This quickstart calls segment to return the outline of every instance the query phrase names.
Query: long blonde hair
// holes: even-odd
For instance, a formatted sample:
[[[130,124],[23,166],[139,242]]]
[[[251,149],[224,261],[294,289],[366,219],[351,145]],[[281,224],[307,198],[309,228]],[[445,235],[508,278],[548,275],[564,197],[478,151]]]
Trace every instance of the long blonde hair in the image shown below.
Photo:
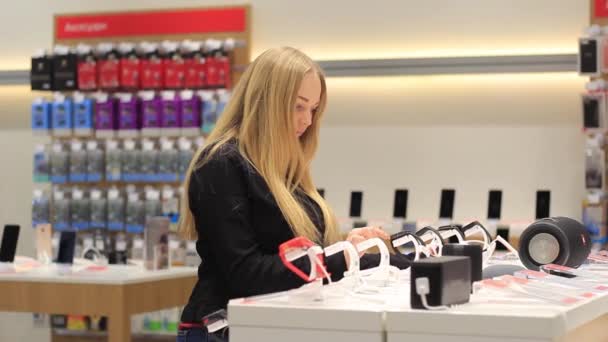
[[[266,182],[280,209],[295,236],[303,236],[319,243],[330,244],[340,240],[340,235],[334,214],[314,186],[310,172],[310,165],[317,148],[320,124],[326,105],[326,85],[323,73],[319,66],[299,50],[288,47],[267,50],[254,60],[244,73],[233,91],[232,97],[206,142],[211,149],[201,161],[202,147],[196,152],[187,171],[181,203],[179,230],[182,236],[189,239],[197,239],[194,218],[189,206],[188,189],[193,171],[200,167],[224,144],[232,139],[237,139],[240,154],[250,162]],[[292,115],[300,85],[307,72],[314,72],[320,77],[322,90],[318,109],[313,116],[311,125],[301,137],[297,138],[295,134],[294,120]],[[298,188],[318,204],[322,211],[325,225],[325,234],[321,237],[317,229],[293,194]]]

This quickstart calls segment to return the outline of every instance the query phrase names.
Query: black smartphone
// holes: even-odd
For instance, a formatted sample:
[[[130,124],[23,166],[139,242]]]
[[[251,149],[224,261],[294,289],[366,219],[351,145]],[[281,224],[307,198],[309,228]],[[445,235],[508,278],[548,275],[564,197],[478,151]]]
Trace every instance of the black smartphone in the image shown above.
[[[595,39],[580,39],[579,44],[580,72],[588,74],[594,74],[598,72],[598,41]]]
[[[351,194],[350,204],[349,217],[361,217],[362,207],[362,203],[363,193],[360,191],[352,191]]]
[[[600,128],[601,124],[600,123],[600,109],[599,98],[595,97],[587,96],[583,96],[583,118],[584,128],[589,129],[594,129]]]
[[[489,219],[498,220],[501,218],[502,190],[490,190],[489,193],[488,205],[487,218]]]
[[[76,231],[65,231],[61,232],[57,259],[56,263],[67,264],[73,264],[74,255],[76,240]]]
[[[394,199],[394,203],[393,218],[406,218],[407,213],[408,195],[408,189],[396,189]]]
[[[455,193],[455,189],[443,189],[441,192],[440,204],[440,208],[439,219],[452,219],[454,210]]]
[[[550,191],[546,190],[539,190],[536,194],[536,219],[540,219],[550,217],[550,207],[551,195]]]
[[[20,226],[18,225],[5,225],[3,230],[2,241],[0,245],[0,262],[13,262],[15,257],[18,239],[19,238]]]

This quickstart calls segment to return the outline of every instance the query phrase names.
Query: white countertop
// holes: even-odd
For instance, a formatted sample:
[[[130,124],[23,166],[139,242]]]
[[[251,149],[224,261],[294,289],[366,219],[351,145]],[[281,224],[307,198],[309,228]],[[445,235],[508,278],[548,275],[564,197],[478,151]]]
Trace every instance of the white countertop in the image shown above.
[[[442,311],[414,310],[409,305],[410,291],[409,282],[405,279],[395,285],[384,289],[382,294],[375,295],[375,300],[332,295],[332,289],[328,289],[330,299],[320,302],[290,303],[287,293],[271,295],[251,301],[241,299],[231,301],[229,305],[229,318],[231,326],[245,326],[275,329],[291,328],[296,329],[327,330],[375,331],[382,330],[389,334],[404,332],[412,334],[425,334],[475,336],[483,339],[484,336],[503,337],[518,339],[534,338],[550,340],[560,337],[582,325],[595,319],[608,312],[608,293],[602,293],[573,305],[567,306],[532,300],[509,303],[487,303],[488,297],[473,295],[469,303]]]
[[[8,281],[31,282],[66,283],[103,284],[101,285],[121,285],[147,282],[184,277],[197,276],[197,268],[191,267],[174,267],[165,270],[151,271],[145,270],[142,266],[130,265],[110,265],[99,267],[88,267],[84,265],[72,265],[72,266],[52,264],[48,265],[39,265],[36,263],[33,262],[29,263],[19,263],[16,268],[14,264],[0,264],[0,282]]]

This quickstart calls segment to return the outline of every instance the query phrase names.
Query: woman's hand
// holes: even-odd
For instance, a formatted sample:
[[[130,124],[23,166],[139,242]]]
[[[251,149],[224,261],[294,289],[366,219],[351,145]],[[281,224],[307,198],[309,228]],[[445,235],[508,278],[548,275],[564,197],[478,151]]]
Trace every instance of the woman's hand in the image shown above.
[[[390,235],[383,230],[382,228],[378,227],[364,227],[362,228],[355,228],[350,231],[346,239],[356,247],[360,243],[369,239],[377,237],[381,239],[386,240],[390,239]],[[347,256],[345,254],[347,270],[349,267],[349,261]],[[359,251],[359,257],[366,253],[364,251]]]

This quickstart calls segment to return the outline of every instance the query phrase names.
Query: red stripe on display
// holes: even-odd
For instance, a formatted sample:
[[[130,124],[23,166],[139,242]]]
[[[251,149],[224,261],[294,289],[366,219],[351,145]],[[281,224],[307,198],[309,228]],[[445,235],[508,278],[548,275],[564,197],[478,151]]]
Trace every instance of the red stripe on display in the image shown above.
[[[233,8],[190,10],[174,10],[163,12],[135,12],[98,15],[69,15],[56,17],[56,39],[77,39],[152,35],[233,32],[244,32],[246,28],[246,9],[241,7]]]

